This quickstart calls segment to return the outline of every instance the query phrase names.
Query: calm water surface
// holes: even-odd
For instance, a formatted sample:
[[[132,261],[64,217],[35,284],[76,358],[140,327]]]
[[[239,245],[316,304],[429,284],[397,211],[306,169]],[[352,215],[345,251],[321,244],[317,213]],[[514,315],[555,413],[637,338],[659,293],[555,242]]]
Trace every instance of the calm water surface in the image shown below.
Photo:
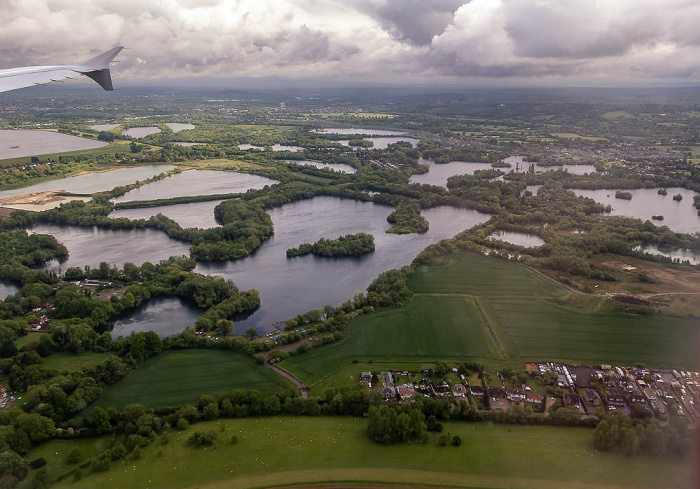
[[[82,268],[86,265],[97,267],[102,261],[121,267],[126,262],[130,262],[140,265],[146,261],[156,263],[171,256],[189,255],[189,244],[171,239],[162,232],[150,229],[134,230],[113,230],[94,227],[69,226],[49,224],[42,224],[28,230],[31,233],[52,235],[69,249],[69,257],[63,261],[53,260],[46,263],[41,269],[60,269],[64,271],[70,267],[78,267]]]
[[[19,291],[19,286],[12,282],[3,280],[0,280],[0,300],[4,300],[8,296],[13,295]]]
[[[154,331],[161,338],[173,335],[182,332],[187,326],[193,326],[197,319],[203,315],[205,311],[190,304],[177,297],[157,297],[145,302],[130,312],[128,316],[114,321],[111,334],[115,338],[122,336],[127,336],[133,332]]]
[[[187,123],[166,123],[165,125],[169,128],[175,133],[179,132],[183,130],[188,130],[195,129],[195,125]]]
[[[89,126],[89,127],[94,130],[101,131],[110,131],[117,127],[120,124],[96,124]]]
[[[379,129],[355,128],[327,128],[315,130],[313,132],[324,134],[354,135],[365,135],[388,136],[401,136],[406,134],[406,131],[402,131]]]
[[[115,198],[113,202],[125,202],[130,201],[163,199],[186,196],[209,195],[244,192],[250,189],[260,189],[267,185],[274,185],[277,181],[256,175],[226,171],[202,170],[189,170],[148,184],[130,191],[122,196]]]
[[[5,159],[29,156],[34,156],[99,148],[109,144],[104,142],[50,131],[36,130],[0,130],[0,159]]]
[[[199,264],[196,271],[206,274],[216,274],[232,280],[243,290],[255,288],[261,292],[261,308],[246,320],[236,322],[236,331],[241,334],[247,327],[255,327],[261,332],[272,330],[272,321],[281,321],[314,308],[322,308],[325,304],[340,305],[365,289],[380,272],[410,264],[417,254],[429,245],[489,219],[490,215],[471,210],[443,207],[423,211],[422,215],[430,222],[430,230],[423,234],[398,235],[384,233],[389,227],[386,218],[393,208],[370,203],[324,196],[289,204],[269,211],[275,227],[275,234],[253,254],[243,260]],[[376,251],[358,258],[321,258],[310,255],[288,259],[285,254],[286,250],[305,242],[313,242],[322,237],[331,238],[358,232],[372,233],[375,237]]]
[[[123,131],[124,135],[136,138],[142,138],[152,134],[160,133],[162,131],[157,127],[133,127]]]
[[[175,168],[173,165],[144,165],[138,167],[122,168],[115,170],[103,172],[92,172],[77,176],[48,181],[26,187],[0,191],[0,198],[10,197],[23,194],[55,190],[64,190],[68,192],[80,194],[91,194],[97,192],[110,190],[117,186],[127,185],[140,180],[144,180]]]
[[[596,169],[594,165],[571,165],[549,166],[541,166],[535,163],[535,172],[546,172],[563,170],[576,175],[581,175],[591,173],[595,173]],[[498,168],[506,173],[513,171],[517,173],[522,173],[527,172],[533,163],[524,161],[524,156],[511,156],[504,159],[503,161],[511,164],[511,168]]]
[[[421,139],[405,136],[402,137],[366,137],[363,139],[374,142],[374,146],[370,148],[361,148],[364,149],[386,149],[389,144],[393,144],[402,141],[411,143],[414,148]]]
[[[314,161],[306,160],[282,160],[286,162],[299,165],[308,165],[316,167],[316,168],[333,170],[338,172],[352,174],[356,172],[356,169],[351,166],[346,164],[334,163],[326,163]]]
[[[219,226],[214,217],[214,209],[222,200],[180,204],[144,208],[122,209],[115,210],[109,214],[109,218],[114,218],[125,217],[131,219],[147,219],[160,213],[172,219],[184,228],[192,227],[199,228],[209,228]]]
[[[655,255],[662,255],[674,259],[678,259],[682,262],[687,261],[694,265],[700,265],[700,253],[696,252],[692,250],[676,248],[668,248],[664,247],[660,249],[658,245],[652,244],[645,244],[647,245],[635,247],[636,250]]]
[[[690,190],[679,188],[669,188],[665,196],[658,194],[658,189],[633,189],[624,191],[632,193],[633,198],[629,200],[615,198],[616,190],[580,190],[576,189],[572,190],[576,195],[588,197],[604,205],[611,205],[612,209],[611,214],[647,220],[651,220],[652,215],[664,215],[664,221],[651,221],[658,226],[667,226],[675,232],[690,233],[700,232],[700,217],[697,210],[694,206],[693,197],[696,193]],[[684,198],[680,201],[674,201],[673,196],[680,193]]]
[[[190,147],[200,145],[204,145],[207,143],[189,142],[172,142],[172,144],[173,144],[185,147]]]
[[[487,239],[499,240],[525,247],[535,247],[544,245],[546,242],[536,235],[525,233],[501,230],[494,231],[494,233],[487,237]]]
[[[279,144],[275,144],[271,146],[272,151],[278,152],[281,151],[285,151],[298,152],[303,151],[303,148],[298,146],[284,146]],[[254,149],[259,150],[263,150],[266,148],[263,146],[256,146],[249,144],[239,144],[238,147],[241,150],[247,150]]]
[[[487,170],[492,168],[491,163],[469,162],[458,161],[442,164],[438,164],[433,161],[420,158],[418,163],[429,166],[429,172],[422,174],[415,174],[410,177],[409,183],[427,184],[446,187],[447,181],[449,177],[457,175],[472,175],[478,170]]]

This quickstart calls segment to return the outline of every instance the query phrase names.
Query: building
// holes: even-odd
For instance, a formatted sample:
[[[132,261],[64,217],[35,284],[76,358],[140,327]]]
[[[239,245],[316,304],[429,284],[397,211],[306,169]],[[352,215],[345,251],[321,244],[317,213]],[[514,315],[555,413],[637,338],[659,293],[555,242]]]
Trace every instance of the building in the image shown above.
[[[452,393],[456,400],[457,399],[465,399],[466,397],[467,391],[463,384],[456,384],[452,386]]]
[[[473,396],[479,397],[483,397],[485,393],[484,388],[480,385],[470,385],[469,388],[469,393]]]
[[[528,403],[535,404],[542,404],[544,401],[544,397],[538,394],[530,393],[529,392],[526,396],[526,400]]]
[[[521,389],[515,389],[507,391],[507,399],[512,402],[518,403],[523,401],[526,399],[526,395],[524,391]]]

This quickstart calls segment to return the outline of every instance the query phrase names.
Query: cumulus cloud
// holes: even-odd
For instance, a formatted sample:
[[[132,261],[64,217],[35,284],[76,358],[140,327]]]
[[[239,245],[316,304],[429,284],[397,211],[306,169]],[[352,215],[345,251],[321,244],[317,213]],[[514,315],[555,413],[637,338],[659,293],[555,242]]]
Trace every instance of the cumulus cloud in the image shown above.
[[[4,0],[0,5],[3,28],[0,32],[0,68],[23,65],[79,62],[120,43],[131,49],[120,54],[120,63],[114,70],[117,77],[145,79],[203,76],[210,78],[274,76],[307,79],[416,82],[473,80],[477,79],[696,80],[700,74],[700,31],[695,24],[700,15],[700,4],[695,0],[441,0],[200,0]]]

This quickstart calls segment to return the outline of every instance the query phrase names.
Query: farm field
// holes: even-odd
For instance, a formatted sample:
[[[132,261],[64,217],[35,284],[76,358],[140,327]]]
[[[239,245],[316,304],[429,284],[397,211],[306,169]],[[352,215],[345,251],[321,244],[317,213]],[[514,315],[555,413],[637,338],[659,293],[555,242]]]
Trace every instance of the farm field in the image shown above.
[[[688,340],[698,336],[698,324],[695,320],[663,316],[644,316],[593,310],[601,301],[577,301],[589,307],[582,309],[555,303],[551,300],[568,299],[572,292],[527,267],[475,254],[455,252],[447,265],[419,269],[408,283],[415,295],[408,305],[359,317],[351,323],[346,340],[284,361],[280,364],[313,388],[316,393],[330,387],[350,385],[361,370],[353,361],[366,364],[370,361],[385,364],[400,364],[403,369],[417,369],[420,362],[480,360],[490,365],[520,364],[524,361],[564,361],[595,364],[604,363],[630,365],[640,361],[656,367],[681,367],[693,365],[697,357],[696,342]]]
[[[459,360],[469,357],[480,358],[498,354],[473,300],[457,296],[416,296],[407,306],[362,316],[351,323],[347,339],[339,344],[311,351],[305,354],[284,361],[281,365],[308,383],[314,384],[330,373],[355,360],[399,362],[433,362],[439,359]]]
[[[69,477],[51,487],[76,489],[100,487],[162,489],[274,487],[294,483],[365,481],[375,483],[430,485],[447,485],[453,487],[528,488],[666,488],[689,487],[691,466],[678,459],[636,457],[626,458],[593,450],[591,429],[495,425],[476,423],[445,423],[445,431],[463,438],[462,447],[438,447],[436,434],[431,434],[428,443],[385,446],[371,442],[366,433],[366,420],[335,417],[295,417],[277,416],[269,418],[248,418],[198,423],[181,432],[172,432],[169,444],[156,442],[143,449],[139,460],[127,459],[114,463],[107,472],[87,474],[75,482]],[[77,443],[54,440],[41,446],[31,454],[30,458],[45,457],[48,462],[47,469],[51,480],[73,468],[65,462],[68,451]],[[216,444],[209,448],[197,448],[185,445],[192,432],[208,430],[218,433]],[[229,443],[232,434],[238,435],[238,444]],[[86,458],[94,454],[81,444]],[[109,437],[91,440],[93,444]]]
[[[109,387],[84,415],[88,415],[93,406],[112,407],[120,410],[129,404],[138,403],[148,407],[179,406],[188,403],[194,403],[201,395],[208,394],[214,395],[237,389],[256,390],[272,393],[291,386],[287,380],[243,354],[219,350],[168,350],[148,360],[116,385]]]

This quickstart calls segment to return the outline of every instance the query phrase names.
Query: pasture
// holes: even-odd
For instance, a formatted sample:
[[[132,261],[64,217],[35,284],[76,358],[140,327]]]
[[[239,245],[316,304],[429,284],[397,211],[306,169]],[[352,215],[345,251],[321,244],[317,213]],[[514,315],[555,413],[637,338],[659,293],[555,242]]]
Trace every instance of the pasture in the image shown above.
[[[353,384],[361,369],[359,363],[365,364],[365,370],[376,370],[381,367],[369,365],[369,361],[387,365],[399,365],[404,369],[419,369],[419,365],[438,361],[482,361],[491,366],[510,365],[519,366],[524,361],[564,361],[595,364],[606,363],[629,365],[642,361],[653,367],[690,367],[697,360],[696,341],[700,328],[695,320],[658,315],[644,316],[594,310],[604,298],[595,301],[579,300],[590,296],[576,296],[573,302],[587,308],[575,308],[569,302],[572,292],[531,269],[511,262],[469,253],[454,253],[448,265],[420,268],[407,283],[414,292],[413,300],[404,307],[384,310],[360,317],[350,323],[346,339],[337,344],[314,349],[305,354],[285,360],[280,364],[313,388],[315,392],[323,392],[326,388]]]
[[[592,429],[496,425],[477,423],[445,423],[445,432],[462,437],[463,444],[459,447],[437,445],[437,434],[431,434],[427,444],[378,445],[370,441],[366,433],[366,420],[347,417],[295,417],[278,416],[268,418],[246,418],[198,423],[181,432],[173,432],[167,445],[157,441],[142,450],[140,459],[127,458],[117,462],[106,472],[86,474],[75,483],[71,476],[51,487],[76,489],[100,487],[161,489],[274,487],[296,483],[366,482],[430,486],[512,488],[549,488],[572,487],[591,489],[616,487],[653,488],[689,487],[692,465],[678,459],[634,457],[626,458],[596,451],[592,445]],[[63,463],[73,443],[55,440],[40,446],[29,458],[45,457],[48,462],[47,468],[51,479],[72,468]],[[208,431],[218,433],[215,445],[206,449],[186,445],[186,440],[195,431]],[[239,440],[235,445],[228,442],[234,433]]]
[[[110,353],[84,352],[80,354],[76,354],[68,352],[58,352],[50,355],[42,360],[41,365],[47,368],[56,370],[60,372],[75,371],[85,369],[92,369],[104,361],[109,357]]]
[[[88,410],[95,406],[112,407],[120,410],[129,404],[138,403],[148,407],[180,406],[187,403],[194,403],[201,395],[208,394],[215,395],[236,389],[255,390],[270,393],[277,392],[291,386],[288,381],[269,369],[259,364],[245,354],[213,349],[209,350],[169,350],[149,359],[118,383],[106,389],[102,395]]]
[[[439,359],[452,360],[462,360],[466,358],[483,358],[497,355],[497,350],[490,337],[480,313],[472,299],[458,296],[417,296],[406,306],[363,316],[350,323],[347,338],[339,344],[317,349],[284,361],[281,365],[306,382],[313,385],[329,374],[353,361],[416,362],[434,362]]]

